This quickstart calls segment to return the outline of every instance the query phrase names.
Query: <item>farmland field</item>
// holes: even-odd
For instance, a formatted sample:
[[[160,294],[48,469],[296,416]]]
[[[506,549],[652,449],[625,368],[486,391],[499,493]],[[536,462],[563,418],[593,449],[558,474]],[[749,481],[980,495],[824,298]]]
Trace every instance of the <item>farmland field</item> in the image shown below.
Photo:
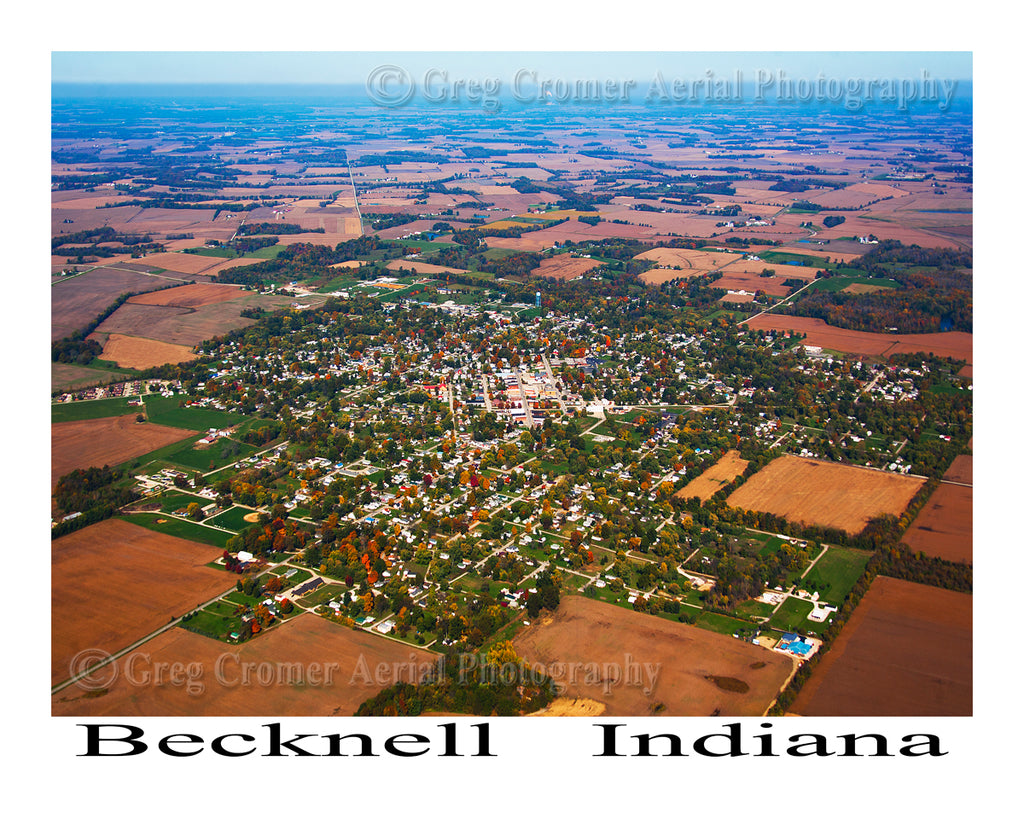
[[[145,669],[159,663],[195,664],[203,691],[189,690],[185,685],[158,685],[134,686],[125,679],[130,675],[121,672],[107,693],[97,697],[82,697],[82,690],[73,685],[52,697],[52,713],[56,716],[261,716],[269,714],[284,716],[351,716],[361,703],[395,681],[417,681],[420,673],[432,665],[437,656],[427,651],[334,624],[320,617],[306,614],[297,616],[264,634],[234,647],[181,629],[168,630],[126,657],[119,667],[122,672],[130,661]],[[243,667],[261,670],[264,677],[242,684]]]
[[[728,484],[738,475],[742,474],[749,462],[740,458],[739,450],[729,450],[713,465],[696,477],[675,493],[677,497],[685,498],[694,497],[699,497],[702,502],[706,501],[716,492]]]
[[[118,380],[129,373],[106,364],[111,369],[51,362],[50,385],[51,391],[68,392],[90,386],[107,383]]]
[[[797,697],[790,711],[807,716],[969,716],[972,712],[972,596],[966,594],[878,576],[829,651]]]
[[[142,338],[118,334],[111,334],[103,347],[101,359],[115,362],[119,366],[139,370],[143,370],[166,364],[177,364],[193,360],[197,357],[188,346],[173,344],[147,338]]]
[[[930,556],[958,562],[973,563],[973,487],[941,484],[934,492],[901,540],[915,551],[921,551]]]
[[[658,713],[682,716],[725,715],[729,716],[760,715],[766,710],[792,669],[791,659],[724,635],[577,596],[563,598],[555,615],[520,631],[513,642],[518,653],[528,662],[546,667],[554,675],[560,667],[567,672],[555,681],[565,685],[565,696],[589,698],[606,704],[608,716],[643,716]],[[589,663],[627,665],[631,659],[638,664],[649,663],[660,669],[653,684],[630,684],[624,669],[622,680],[615,685],[610,679],[588,680],[584,671]],[[727,679],[738,682],[732,691],[722,687]],[[569,675],[574,667],[577,671],[575,682]],[[643,672],[633,670],[644,681]]]
[[[752,476],[726,500],[730,506],[770,513],[803,524],[838,528],[851,534],[858,534],[872,518],[887,514],[899,515],[923,484],[924,479],[792,456],[784,455],[774,460]]]
[[[167,535],[158,534],[117,519],[109,519],[56,539],[52,544],[51,616],[53,625],[51,651],[51,680],[55,683],[69,677],[69,664],[76,653],[85,649],[98,649],[112,652],[126,646],[220,592],[231,587],[231,579],[223,572],[204,566],[221,554],[218,549]]]
[[[818,319],[805,317],[767,314],[763,314],[755,318],[741,322],[753,330],[791,330],[808,335],[803,343],[841,352],[863,355],[884,357],[898,353],[929,352],[973,363],[972,334],[955,331],[939,333],[898,335],[885,333],[870,333],[833,327]]]
[[[148,423],[137,424],[134,414],[56,423],[51,425],[51,492],[60,477],[75,469],[116,465],[193,435],[189,431]]]
[[[543,259],[535,274],[551,278],[565,280],[577,278],[594,269],[604,265],[599,260],[571,256],[567,252]]]
[[[234,285],[210,284],[192,284],[133,297],[129,301],[136,304],[157,305],[192,308],[231,300],[247,294],[239,287]]]
[[[83,274],[59,281],[51,287],[51,339],[56,340],[84,327],[98,316],[123,293],[152,290],[176,283],[174,279],[151,275],[120,267],[98,267]]]

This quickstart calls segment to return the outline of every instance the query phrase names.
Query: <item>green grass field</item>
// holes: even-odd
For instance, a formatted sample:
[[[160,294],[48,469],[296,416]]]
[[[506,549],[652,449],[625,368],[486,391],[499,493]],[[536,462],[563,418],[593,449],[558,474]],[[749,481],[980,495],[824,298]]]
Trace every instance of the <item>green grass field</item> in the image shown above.
[[[823,257],[800,254],[795,254],[778,251],[765,251],[758,254],[764,261],[779,264],[786,264],[793,262],[800,266],[806,266],[824,268],[830,267],[825,258]]]
[[[752,623],[712,612],[702,612],[696,622],[697,626],[717,633],[730,635],[744,631],[750,631],[756,628]]]
[[[55,423],[111,417],[139,413],[142,408],[128,406],[128,402],[136,398],[121,397],[115,398],[71,402],[67,403],[53,404],[51,408],[51,422]]]
[[[819,628],[824,628],[825,624],[817,623],[806,618],[814,607],[812,601],[789,597],[772,617],[768,624],[773,628],[780,629],[785,631],[818,632]]]
[[[166,460],[184,467],[205,472],[215,470],[239,460],[250,456],[257,451],[256,447],[231,440],[222,440],[214,443],[203,449],[195,449],[191,441],[169,452],[164,456]]]
[[[239,424],[249,418],[240,414],[213,409],[193,407],[179,407],[180,398],[176,397],[151,396],[145,398],[146,413],[150,422],[162,425],[198,431],[205,431],[210,428],[221,429]]]
[[[860,276],[836,276],[828,278],[814,280],[804,293],[808,294],[817,290],[837,292],[853,284],[860,284],[888,288],[899,288],[899,283],[887,278],[876,278]]]
[[[831,546],[828,550],[808,573],[801,586],[809,591],[818,591],[821,599],[835,605],[840,605],[863,573],[870,557],[868,552],[841,547]]]
[[[210,502],[205,499],[184,493],[171,491],[160,497],[161,506],[161,510],[165,512],[173,512],[187,508],[190,503],[196,502],[203,506]]]
[[[231,533],[218,531],[189,521],[154,513],[134,513],[123,516],[124,520],[154,531],[214,546],[221,549],[226,548],[227,540],[232,537]],[[165,522],[157,523],[158,519]]]
[[[251,510],[243,507],[235,506],[223,512],[211,517],[207,518],[207,522],[225,528],[240,532],[253,524],[244,520],[245,515],[251,514]]]

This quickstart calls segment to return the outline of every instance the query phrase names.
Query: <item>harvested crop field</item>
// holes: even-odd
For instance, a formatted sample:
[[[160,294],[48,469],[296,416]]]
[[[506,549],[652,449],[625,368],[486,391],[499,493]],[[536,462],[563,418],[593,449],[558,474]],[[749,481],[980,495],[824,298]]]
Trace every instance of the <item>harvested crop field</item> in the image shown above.
[[[795,699],[790,711],[805,716],[970,716],[972,712],[972,595],[880,576],[875,579],[838,638]]]
[[[147,291],[173,284],[175,280],[156,275],[146,275],[134,270],[118,268],[96,268],[80,275],[57,281],[51,288],[51,341],[65,337],[89,324],[116,300],[122,293]]]
[[[838,528],[852,535],[862,531],[870,519],[885,514],[900,515],[923,483],[925,479],[783,454],[751,477],[726,500],[730,506],[774,514],[801,524]]]
[[[654,248],[636,255],[634,259],[655,261],[658,266],[641,274],[640,279],[648,284],[659,284],[678,278],[687,278],[720,269],[743,259],[743,254],[688,249],[684,248]]]
[[[210,304],[215,304],[241,297],[247,294],[239,286],[219,284],[192,284],[133,297],[129,301],[133,304],[160,305],[183,308],[194,308]]]
[[[387,270],[398,272],[402,271],[425,275],[436,276],[444,276],[450,273],[458,275],[468,275],[468,270],[438,265],[425,262],[413,261],[402,259],[388,261]]]
[[[204,271],[217,266],[224,261],[222,257],[208,256],[191,253],[169,252],[162,252],[148,255],[146,258],[147,262],[163,269],[187,275],[200,274]]]
[[[153,304],[125,303],[96,329],[96,334],[118,334],[152,339],[174,345],[194,346],[202,341],[255,323],[255,319],[240,316],[246,307],[258,306],[270,310],[289,306],[294,299],[281,296],[268,296],[246,292],[239,297],[195,307],[181,307]]]
[[[574,257],[568,254],[559,254],[552,257],[544,259],[534,272],[538,275],[561,280],[568,280],[577,278],[594,269],[603,266],[603,262],[588,258]]]
[[[52,541],[51,611],[52,617],[51,680],[54,684],[71,676],[69,669],[73,656],[87,649],[116,652],[209,599],[232,588],[233,581],[225,572],[205,566],[219,556],[221,549],[154,532],[119,519],[107,519]]]
[[[670,716],[758,716],[765,712],[794,667],[790,658],[724,635],[574,595],[563,598],[555,615],[520,631],[513,641],[518,654],[530,663],[541,666],[563,687],[562,696],[596,701],[604,705],[608,716],[647,716],[655,714]]]
[[[706,501],[716,492],[728,484],[745,470],[749,462],[741,458],[738,450],[729,450],[714,464],[675,493],[680,498],[699,497],[702,502]]]
[[[198,357],[188,346],[171,344],[160,341],[117,334],[111,334],[104,345],[100,359],[114,361],[118,366],[131,369],[142,370],[166,364],[177,364],[193,360]]]
[[[938,486],[901,540],[915,551],[921,551],[929,556],[957,562],[973,563],[973,487],[942,483]]]
[[[59,478],[77,468],[114,466],[193,435],[191,431],[147,423],[137,423],[135,414],[51,424],[51,493]]]
[[[973,334],[955,331],[938,333],[897,335],[885,333],[871,333],[833,327],[816,318],[769,314],[763,314],[754,318],[741,321],[752,329],[783,331],[788,330],[808,334],[805,343],[826,349],[866,356],[884,357],[898,353],[931,352],[939,356],[949,357],[973,363]]]
[[[229,645],[180,629],[168,630],[118,662],[122,669],[137,654],[136,664],[141,669],[176,663],[200,669],[197,679],[204,686],[201,692],[191,693],[182,685],[132,686],[121,672],[105,696],[87,697],[74,685],[52,697],[52,715],[100,716],[105,715],[132,716],[351,716],[364,701],[394,682],[414,680],[437,659],[429,652],[337,625],[311,614],[302,614],[241,645]],[[243,668],[255,669],[252,681],[242,685]]]

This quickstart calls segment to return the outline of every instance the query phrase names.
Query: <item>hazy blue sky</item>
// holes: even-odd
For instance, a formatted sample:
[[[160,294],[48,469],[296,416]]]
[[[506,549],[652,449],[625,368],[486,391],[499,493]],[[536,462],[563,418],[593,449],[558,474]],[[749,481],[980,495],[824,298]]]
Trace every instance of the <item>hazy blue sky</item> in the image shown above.
[[[362,83],[373,68],[383,63],[396,64],[417,77],[429,69],[446,70],[452,77],[509,77],[519,69],[533,70],[548,78],[648,79],[660,70],[665,76],[695,77],[709,69],[719,76],[740,70],[747,80],[759,69],[785,72],[791,76],[814,77],[820,72],[829,77],[919,77],[924,70],[932,76],[965,80],[973,77],[971,52],[659,52],[275,52],[53,52],[52,56],[52,82],[122,83],[126,82],[305,83]]]

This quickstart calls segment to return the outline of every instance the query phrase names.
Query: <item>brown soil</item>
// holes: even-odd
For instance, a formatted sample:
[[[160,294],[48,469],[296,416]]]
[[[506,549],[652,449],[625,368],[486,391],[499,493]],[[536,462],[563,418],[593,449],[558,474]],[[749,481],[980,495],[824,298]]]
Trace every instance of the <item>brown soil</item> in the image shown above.
[[[516,651],[528,662],[543,667],[563,688],[564,697],[595,700],[606,706],[608,716],[675,715],[679,716],[762,715],[793,669],[790,658],[724,635],[574,595],[563,598],[551,622],[532,626],[519,632],[514,641]],[[742,680],[750,689],[745,692],[721,689],[712,678]]]
[[[241,297],[247,294],[239,287],[234,285],[214,284],[192,284],[133,297],[129,301],[134,304],[157,305],[192,308],[227,301]]]
[[[837,639],[796,698],[791,710],[803,716],[968,716],[972,714],[972,596],[966,594],[878,576]]]
[[[52,715],[99,716],[334,716],[351,716],[362,702],[397,681],[413,681],[437,659],[432,653],[364,632],[337,625],[311,614],[302,614],[240,645],[225,644],[181,629],[173,629],[153,639],[118,663],[122,671],[104,696],[82,698],[82,690],[73,685],[53,697]],[[141,679],[145,670],[177,663],[195,668],[194,682],[202,684],[202,692],[170,683],[131,684]],[[124,672],[133,655],[137,655],[135,674],[129,678]],[[250,669],[248,681],[242,679],[243,669]]]
[[[962,360],[972,364],[972,334],[953,331],[944,333],[899,335],[880,333],[869,333],[832,327],[821,320],[812,318],[767,314],[742,322],[752,329],[775,330],[791,330],[807,334],[806,344],[859,355],[885,357],[896,353],[927,352]]]
[[[79,652],[90,648],[114,653],[215,595],[230,589],[234,581],[223,572],[203,565],[217,559],[222,549],[155,532],[118,519],[108,519],[52,541],[51,610],[52,619],[51,680],[55,683],[68,678],[71,659]]]
[[[56,423],[51,425],[51,491],[56,485],[58,478],[75,469],[119,464],[195,434],[191,431],[148,423],[137,423],[135,414],[113,417]]]
[[[904,535],[901,541],[916,551],[921,551],[930,556],[958,562],[973,563],[973,487],[945,484],[940,484]]]

